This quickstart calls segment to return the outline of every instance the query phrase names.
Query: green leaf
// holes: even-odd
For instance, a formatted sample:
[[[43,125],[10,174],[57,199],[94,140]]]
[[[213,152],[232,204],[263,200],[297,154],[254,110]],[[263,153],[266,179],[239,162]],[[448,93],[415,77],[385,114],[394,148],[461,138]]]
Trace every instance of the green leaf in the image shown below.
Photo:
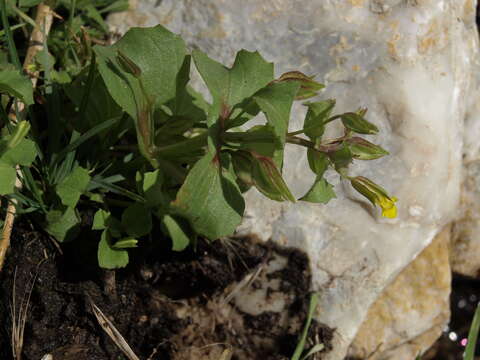
[[[310,168],[317,176],[322,176],[327,169],[329,164],[329,160],[328,158],[324,153],[308,148],[307,151],[307,157]]]
[[[14,191],[16,176],[16,172],[15,167],[12,166],[3,162],[0,162],[0,195],[5,195],[13,193]]]
[[[92,230],[101,230],[108,229],[111,235],[118,238],[121,237],[122,231],[123,231],[121,222],[113,216],[112,217],[111,213],[102,209],[100,209],[95,213],[92,228]]]
[[[190,171],[184,183],[177,194],[177,198],[172,204],[172,208],[177,214],[186,218],[196,232],[212,240],[231,235],[240,223],[243,215],[245,204],[233,175],[230,171],[222,168],[219,159],[209,152],[197,162]]]
[[[324,101],[310,103],[303,104],[308,107],[308,110],[305,118],[304,125],[304,132],[309,138],[314,140],[319,137],[323,135],[325,128],[324,122],[328,119],[335,105],[335,100],[326,100]]]
[[[143,93],[138,80],[132,75],[124,71],[118,61],[117,50],[119,50],[135,63],[141,70],[140,78],[143,84],[148,100],[155,101],[154,105],[157,107],[174,98],[177,93],[177,76],[184,63],[186,52],[185,43],[179,36],[172,33],[160,25],[149,28],[131,28],[120,41],[109,47],[94,46],[94,50],[98,56],[99,70],[108,90],[113,98],[132,118],[137,119],[137,111],[141,109],[143,98]]]
[[[89,184],[91,178],[89,174],[88,170],[78,166],[74,168],[72,172],[67,175],[56,187],[56,191],[62,202],[65,206],[75,207],[81,195],[86,191]]]
[[[124,210],[122,217],[122,224],[128,234],[133,237],[140,237],[146,235],[150,233],[152,228],[152,222],[151,213],[144,204],[135,203]]]
[[[110,215],[110,213],[102,209],[100,209],[95,213],[93,221],[92,230],[103,230],[107,228],[107,224],[106,222]]]
[[[379,129],[373,124],[363,118],[363,116],[357,113],[349,112],[351,113],[346,113],[341,115],[342,122],[345,127],[357,133],[364,134],[374,134],[378,133]]]
[[[260,156],[254,156],[253,161],[252,174],[256,188],[266,196],[274,200],[279,201],[287,200],[292,202],[296,201],[282,177],[281,173],[277,168],[272,159]]]
[[[277,150],[274,159],[276,164],[281,168],[283,157],[283,149],[285,142],[290,116],[291,107],[299,87],[299,82],[283,82],[281,83],[274,83],[264,88],[255,95],[254,98],[261,110],[265,113],[268,122],[273,128],[277,138],[277,142],[282,150]]]
[[[12,67],[7,67],[6,69],[0,70],[0,92],[3,92],[18,98],[22,101],[27,105],[31,105],[34,103],[33,98],[33,89],[31,81],[17,70]]]
[[[166,205],[166,198],[162,188],[164,181],[164,176],[162,172],[158,169],[152,172],[148,172],[144,173],[143,183],[143,187],[144,195],[146,199],[146,205],[151,206]]]
[[[109,119],[119,118],[123,113],[121,108],[113,99],[103,80],[98,71],[94,71],[90,91],[83,115],[81,114],[89,129],[90,128]],[[88,71],[84,71],[70,84],[65,85],[64,89],[70,99],[77,107],[81,106],[85,90],[88,83]],[[104,130],[103,134],[108,136],[108,132]]]
[[[325,179],[317,177],[312,187],[300,200],[308,202],[317,203],[324,203],[324,204],[328,203],[331,199],[336,198],[336,195],[331,184],[328,183]]]
[[[78,234],[79,230],[80,220],[74,208],[68,206],[65,211],[56,210],[52,210],[47,213],[46,218],[47,226],[46,224],[45,230],[51,235],[59,242],[65,242],[71,240]]]
[[[128,264],[129,260],[128,252],[125,250],[121,250],[113,249],[110,245],[110,236],[108,230],[104,230],[102,233],[98,248],[98,252],[97,254],[99,266],[103,268],[109,269],[113,269],[125,267]]]
[[[24,138],[14,147],[5,151],[0,157],[0,161],[9,164],[13,166],[17,165],[28,166],[34,161],[37,155],[36,146],[34,142],[28,139]],[[4,137],[7,141],[11,137]]]
[[[192,54],[196,67],[204,80],[215,102],[219,103],[226,107],[226,111],[231,111],[233,107],[254,94],[273,80],[273,64],[265,61],[258,52],[251,52],[244,50],[238,52],[232,68],[227,68],[221,64],[211,59],[201,51],[195,50]]]
[[[169,215],[165,215],[162,220],[163,225],[165,226],[172,241],[172,251],[182,251],[188,246],[190,242],[190,238],[182,228],[179,222],[173,217]]]

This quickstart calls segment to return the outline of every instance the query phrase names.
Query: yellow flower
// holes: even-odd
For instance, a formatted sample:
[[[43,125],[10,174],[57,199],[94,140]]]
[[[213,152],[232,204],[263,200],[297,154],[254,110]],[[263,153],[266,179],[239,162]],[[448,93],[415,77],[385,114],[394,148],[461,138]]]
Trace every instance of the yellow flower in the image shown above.
[[[382,210],[382,216],[388,218],[395,218],[397,215],[397,209],[395,203],[398,199],[395,197],[390,197],[384,189],[370,180],[362,176],[358,176],[350,179],[352,185],[358,192],[364,196],[374,205],[379,206]]]
[[[395,197],[379,197],[375,202],[377,203],[376,204],[382,208],[382,216],[388,218],[396,218],[397,214],[397,209],[395,203],[398,199]]]

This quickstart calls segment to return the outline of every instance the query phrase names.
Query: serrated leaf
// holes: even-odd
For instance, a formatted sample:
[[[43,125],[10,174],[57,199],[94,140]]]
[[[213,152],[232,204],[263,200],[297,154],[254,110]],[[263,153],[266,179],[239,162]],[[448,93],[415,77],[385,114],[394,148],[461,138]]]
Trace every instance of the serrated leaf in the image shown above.
[[[186,52],[185,43],[179,36],[172,33],[160,25],[149,28],[132,28],[115,44],[109,47],[94,46],[94,50],[98,56],[99,68],[100,73],[113,99],[133,118],[137,120],[137,105],[141,103],[143,96],[138,80],[132,75],[122,70],[117,58],[117,50],[119,50],[135,63],[143,71],[140,76],[149,99],[155,102],[156,107],[174,98],[177,93],[177,76],[184,63]]]
[[[331,184],[328,183],[324,178],[317,178],[313,185],[310,189],[300,200],[314,203],[328,203],[331,199],[336,198],[336,195]]]
[[[86,191],[89,184],[91,178],[87,169],[77,166],[56,186],[56,192],[65,206],[75,207],[81,195]]]
[[[215,102],[223,105],[230,111],[233,107],[252,95],[265,86],[273,80],[273,64],[265,61],[258,52],[251,52],[244,50],[238,52],[232,68],[227,68],[221,64],[211,59],[201,51],[196,50],[192,54],[196,66],[207,86]]]
[[[11,96],[19,98],[22,101],[27,105],[30,105],[34,103],[33,98],[33,89],[31,81],[25,76],[18,71],[12,68],[8,67],[8,68],[0,70],[0,91],[8,94]]]
[[[327,100],[323,101],[303,104],[308,107],[308,110],[305,118],[304,125],[304,133],[311,139],[315,139],[322,136],[324,132],[325,127],[324,121],[327,120],[331,113],[331,112],[335,105],[335,100]]]
[[[99,266],[103,268],[109,269],[113,269],[125,267],[128,264],[129,260],[128,252],[125,250],[121,250],[113,249],[110,245],[110,236],[107,229],[102,232],[102,233],[98,248],[98,252],[97,254]]]
[[[182,251],[188,246],[190,242],[190,238],[182,228],[179,222],[173,217],[169,215],[165,215],[162,220],[163,225],[165,226],[172,241],[172,251]]]
[[[140,237],[146,235],[150,233],[152,228],[152,222],[151,213],[144,204],[135,203],[124,210],[122,217],[122,224],[125,230],[130,236],[135,237]]]
[[[59,242],[65,242],[71,240],[78,234],[79,230],[80,220],[74,208],[68,206],[65,211],[56,210],[52,210],[47,213],[46,218],[47,226],[46,224],[45,230],[51,235]]]
[[[219,159],[209,152],[197,162],[190,171],[184,183],[177,194],[177,198],[172,204],[172,209],[179,215],[189,220],[192,227],[196,232],[212,240],[231,235],[240,223],[243,215],[245,205],[239,189],[235,182],[233,174],[228,170],[221,168]]]
[[[5,195],[13,193],[14,191],[16,176],[16,172],[15,167],[12,166],[3,162],[0,162],[0,195]]]

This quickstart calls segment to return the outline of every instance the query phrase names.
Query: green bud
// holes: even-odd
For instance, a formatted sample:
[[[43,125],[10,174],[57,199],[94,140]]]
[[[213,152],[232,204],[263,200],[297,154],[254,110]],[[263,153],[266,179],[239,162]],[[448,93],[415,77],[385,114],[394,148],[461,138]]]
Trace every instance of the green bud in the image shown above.
[[[376,134],[380,130],[376,126],[365,119],[363,117],[361,114],[357,113],[349,112],[351,113],[346,113],[341,115],[342,122],[345,127],[357,133],[364,134]],[[363,110],[359,113],[365,113]]]
[[[346,140],[353,158],[361,160],[372,160],[377,159],[389,154],[388,152],[381,147],[370,142],[362,138],[358,137],[354,137]]]
[[[243,151],[235,151],[232,155],[232,162],[235,173],[237,177],[246,187],[250,187],[254,184],[254,180],[252,176],[253,161],[253,157],[249,152]]]
[[[294,197],[291,193],[283,179],[279,171],[271,158],[261,156],[257,156],[254,158],[252,172],[256,188],[266,196],[274,200],[279,201],[288,200],[292,202],[296,201]]]
[[[29,131],[30,130],[30,126],[29,122],[25,121],[20,121],[16,126],[13,133],[11,137],[8,141],[6,147],[9,149],[15,148],[25,137]]]
[[[300,84],[300,88],[296,96],[295,100],[302,100],[316,96],[319,90],[323,89],[324,85],[320,83],[313,80],[314,76],[308,76],[299,71],[292,71],[283,74],[279,77],[278,82],[291,81],[298,81]]]
[[[124,53],[119,50],[117,50],[117,59],[123,70],[137,78],[139,78],[142,73],[142,72],[139,66],[134,63],[131,59],[127,57]]]

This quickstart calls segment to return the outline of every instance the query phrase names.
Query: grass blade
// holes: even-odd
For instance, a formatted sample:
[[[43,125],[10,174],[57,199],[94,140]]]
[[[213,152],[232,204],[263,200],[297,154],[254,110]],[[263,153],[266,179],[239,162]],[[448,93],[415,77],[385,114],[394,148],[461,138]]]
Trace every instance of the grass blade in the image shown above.
[[[477,341],[480,325],[480,303],[479,303],[475,312],[473,320],[469,332],[467,345],[463,357],[464,360],[474,360]]]
[[[6,6],[6,0],[0,0],[0,14],[7,41],[10,56],[12,63],[16,66],[18,70],[22,71],[22,66],[20,62],[14,41],[10,26],[8,20]]]
[[[308,333],[315,310],[318,303],[318,294],[314,292],[311,296],[310,303],[306,323],[298,343],[294,353],[290,360],[300,360],[304,349],[308,334]]]
[[[67,154],[73,151],[85,142],[102,131],[108,128],[118,122],[121,119],[117,117],[116,118],[112,118],[105,121],[95,126],[84,133],[75,139],[68,145],[60,151],[55,159],[54,164],[56,164],[62,160]]]

